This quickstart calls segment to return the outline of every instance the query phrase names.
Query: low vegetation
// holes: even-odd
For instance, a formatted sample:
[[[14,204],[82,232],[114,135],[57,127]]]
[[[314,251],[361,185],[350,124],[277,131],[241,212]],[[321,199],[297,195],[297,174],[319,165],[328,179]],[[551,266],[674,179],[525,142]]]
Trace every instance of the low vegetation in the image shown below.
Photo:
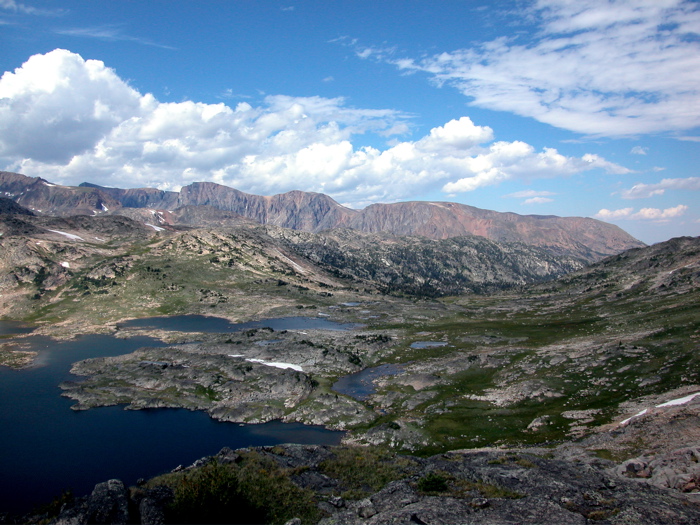
[[[282,468],[272,460],[250,450],[238,459],[238,463],[222,463],[212,460],[199,467],[150,479],[145,488],[164,486],[173,490],[174,500],[166,509],[166,519],[168,523],[239,523],[243,524],[258,523],[284,523],[293,518],[300,518],[304,524],[318,521],[319,516],[315,496],[311,491],[302,489],[290,481],[291,470]]]

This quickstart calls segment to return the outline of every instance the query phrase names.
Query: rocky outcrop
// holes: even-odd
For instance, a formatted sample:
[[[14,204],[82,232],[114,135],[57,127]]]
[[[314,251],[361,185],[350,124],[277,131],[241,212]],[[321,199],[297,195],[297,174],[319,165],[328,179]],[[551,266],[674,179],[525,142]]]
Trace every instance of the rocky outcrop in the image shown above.
[[[696,447],[685,447],[666,454],[662,454],[655,457],[642,456],[625,461],[617,469],[618,475],[646,482],[657,487],[673,489],[684,492],[690,492],[700,490],[700,449]]]
[[[217,455],[199,460],[189,467],[179,470],[181,479],[203,467],[214,473],[229,472],[231,476],[249,479],[254,466],[277,473],[299,489],[311,494],[307,516],[314,515],[319,524],[328,525],[336,523],[364,525],[391,523],[419,524],[462,523],[489,525],[512,523],[527,524],[627,524],[631,523],[680,524],[697,523],[700,519],[700,504],[675,492],[636,483],[609,470],[609,462],[599,461],[585,464],[511,451],[488,451],[456,452],[425,458],[406,456],[383,456],[370,449],[359,449],[287,445],[274,447],[236,450],[224,449]],[[66,506],[52,523],[125,523],[126,495],[120,482],[113,480],[96,486],[91,496],[72,507]],[[131,513],[127,516],[131,523],[163,523],[163,518],[178,519],[172,512],[173,491],[167,483],[178,483],[177,477],[153,479],[132,492]],[[242,505],[274,488],[252,484],[240,489],[237,495]],[[344,472],[336,468],[350,460],[366,471]],[[286,515],[287,523],[301,523],[297,517]],[[219,464],[219,471],[206,465]],[[378,473],[384,481],[378,483]]]
[[[0,214],[24,215],[33,216],[34,214],[32,211],[18,204],[14,201],[6,197],[0,197]]]
[[[121,480],[113,479],[96,485],[89,497],[79,500],[77,504],[71,508],[65,509],[53,523],[60,525],[103,524],[120,525],[125,525],[130,522],[129,506],[130,502],[128,490]]]

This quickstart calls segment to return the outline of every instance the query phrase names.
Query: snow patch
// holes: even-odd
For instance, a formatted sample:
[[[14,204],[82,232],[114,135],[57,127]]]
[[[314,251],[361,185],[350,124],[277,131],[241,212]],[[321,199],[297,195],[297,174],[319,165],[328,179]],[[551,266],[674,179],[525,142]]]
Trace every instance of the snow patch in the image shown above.
[[[296,371],[303,372],[303,370],[301,366],[288,363],[278,362],[269,362],[259,359],[246,359],[246,361],[262,364],[268,366],[274,367],[282,369],[292,369]]]
[[[700,392],[699,392],[684,397],[668,401],[657,406],[657,408],[661,407],[681,405],[689,402],[695,398],[696,396],[700,395]]]
[[[303,372],[303,370],[301,366],[293,364],[280,362],[271,362],[265,361],[261,359],[246,359],[246,361],[250,362],[278,368],[283,369],[292,369],[296,371]],[[238,358],[245,357],[241,354],[228,354],[229,357]]]
[[[660,408],[672,406],[677,406],[685,404],[693,400],[695,397],[700,396],[700,392],[699,392],[680,398],[671,400],[655,406],[655,408]],[[647,413],[649,409],[645,409],[630,417],[626,419],[619,423],[619,425],[624,425],[628,423],[631,419],[641,416]]]
[[[70,264],[67,262],[61,262],[60,265],[65,268],[70,268]]]
[[[631,419],[641,416],[647,413],[649,409],[645,409],[630,417],[626,419],[620,423],[620,425],[624,425],[628,423]]]
[[[294,269],[303,274],[306,274],[306,272],[303,267],[302,267],[288,257],[283,254],[278,250],[273,250],[273,255],[277,255],[281,260],[291,265]]]
[[[146,225],[152,228],[156,231],[164,231],[165,229],[149,223],[145,223]]]
[[[47,230],[51,232],[60,234],[65,236],[73,240],[79,240],[83,241],[84,240],[80,236],[60,231],[54,230]]]
[[[108,212],[109,210],[109,208],[103,203],[101,203],[101,207],[104,212]]]

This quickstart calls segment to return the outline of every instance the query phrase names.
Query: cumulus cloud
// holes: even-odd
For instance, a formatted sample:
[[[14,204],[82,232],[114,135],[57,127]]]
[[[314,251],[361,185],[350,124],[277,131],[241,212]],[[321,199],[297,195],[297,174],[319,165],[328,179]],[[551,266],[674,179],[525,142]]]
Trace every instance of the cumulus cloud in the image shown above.
[[[675,207],[662,210],[654,208],[644,208],[632,216],[633,219],[658,220],[663,220],[682,216],[687,210],[689,206],[683,205],[679,205]]]
[[[633,214],[634,209],[630,207],[622,209],[615,210],[601,209],[594,217],[604,220],[612,220],[619,219],[628,218]]]
[[[636,146],[631,149],[630,153],[632,154],[641,155],[646,155],[647,153],[648,148],[643,147],[639,146]]]
[[[271,194],[297,189],[327,193],[345,204],[359,207],[376,201],[394,201],[419,196],[440,187],[448,194],[469,191],[505,180],[561,177],[596,169],[612,173],[626,173],[630,170],[592,154],[569,158],[551,147],[538,151],[523,141],[495,141],[493,130],[464,117],[449,121],[416,140],[399,140],[410,128],[410,117],[391,109],[350,108],[342,98],[267,96],[257,105],[243,101],[234,106],[193,102],[163,103],[150,94],[139,94],[101,61],[87,60],[64,49],[32,57],[21,67],[0,78],[0,167],[65,184],[76,184],[86,180],[107,186],[177,188],[195,181],[208,180],[254,193]],[[385,149],[353,146],[354,137],[370,133],[380,137],[395,137]],[[543,193],[529,198],[544,198]]]
[[[666,190],[700,191],[700,177],[683,178],[665,179],[660,182],[655,184],[648,184],[640,183],[633,186],[632,188],[621,191],[622,198],[627,199],[647,198],[658,195],[663,195]]]
[[[607,161],[597,155],[587,154],[580,158],[563,156],[554,148],[544,148],[542,152],[535,152],[533,147],[528,144],[518,141],[514,142],[495,142],[486,151],[466,160],[464,168],[470,175],[453,182],[447,183],[443,188],[444,192],[453,193],[471,191],[483,186],[495,184],[513,178],[519,178],[526,179],[571,175],[593,169],[600,168],[610,173],[622,174],[629,173],[629,169]]]
[[[0,81],[0,152],[3,157],[27,157],[42,162],[66,162],[73,156],[94,148],[102,136],[124,121],[141,114],[142,106],[152,105],[154,101],[148,97],[143,97],[120,79],[113,70],[106,68],[102,62],[91,60],[86,61],[76,55],[60,49],[45,55],[33,55],[18,71],[4,73]]]
[[[614,1],[584,0],[535,0],[522,18],[534,21],[535,31],[522,32],[518,38],[500,38],[471,47],[420,58],[396,58],[367,47],[357,54],[361,57],[387,60],[406,72],[424,71],[439,85],[447,84],[456,87],[478,107],[511,112],[562,128],[593,136],[621,136],[687,130],[700,127],[700,4],[689,0],[620,0]]]
[[[615,210],[601,209],[594,217],[604,220],[644,220],[663,221],[682,216],[687,210],[689,206],[683,205],[679,205],[672,208],[668,208],[663,210],[655,208],[643,208],[635,213],[633,208],[627,208]]]

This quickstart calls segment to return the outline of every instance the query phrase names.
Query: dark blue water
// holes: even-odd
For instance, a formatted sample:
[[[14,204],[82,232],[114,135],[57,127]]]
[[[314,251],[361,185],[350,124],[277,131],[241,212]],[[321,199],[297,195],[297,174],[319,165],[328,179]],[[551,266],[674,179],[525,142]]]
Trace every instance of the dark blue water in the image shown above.
[[[127,411],[120,407],[107,407],[78,412],[69,409],[73,401],[60,396],[59,382],[77,379],[69,373],[71,363],[91,357],[121,355],[145,346],[163,346],[159,341],[146,337],[119,339],[105,335],[87,335],[71,341],[56,342],[39,335],[23,339],[39,352],[37,366],[19,371],[0,366],[0,511],[25,512],[36,504],[46,502],[68,487],[79,495],[89,493],[94,484],[114,477],[132,485],[139,477],[149,477],[170,470],[180,464],[186,465],[203,456],[214,454],[225,446],[233,448],[278,444],[287,442],[311,444],[338,444],[343,434],[305,425],[274,422],[261,425],[242,425],[216,422],[203,413],[177,409]],[[14,328],[0,321],[0,326],[10,333]]]
[[[199,332],[222,333],[239,331],[248,329],[269,327],[275,330],[297,330],[312,329],[335,330],[348,330],[357,325],[339,323],[323,318],[293,317],[270,319],[240,323],[234,323],[222,318],[197,315],[184,315],[169,317],[155,317],[129,320],[118,324],[119,329],[138,328],[172,330],[184,332]]]
[[[0,321],[0,335],[17,334],[24,334],[32,332],[33,328],[18,322],[12,321]]]
[[[363,401],[367,400],[370,396],[376,392],[373,380],[383,376],[392,375],[397,375],[403,372],[401,365],[386,364],[371,368],[368,368],[356,373],[345,376],[339,379],[333,384],[332,389],[337,392],[350,396],[358,400]]]

